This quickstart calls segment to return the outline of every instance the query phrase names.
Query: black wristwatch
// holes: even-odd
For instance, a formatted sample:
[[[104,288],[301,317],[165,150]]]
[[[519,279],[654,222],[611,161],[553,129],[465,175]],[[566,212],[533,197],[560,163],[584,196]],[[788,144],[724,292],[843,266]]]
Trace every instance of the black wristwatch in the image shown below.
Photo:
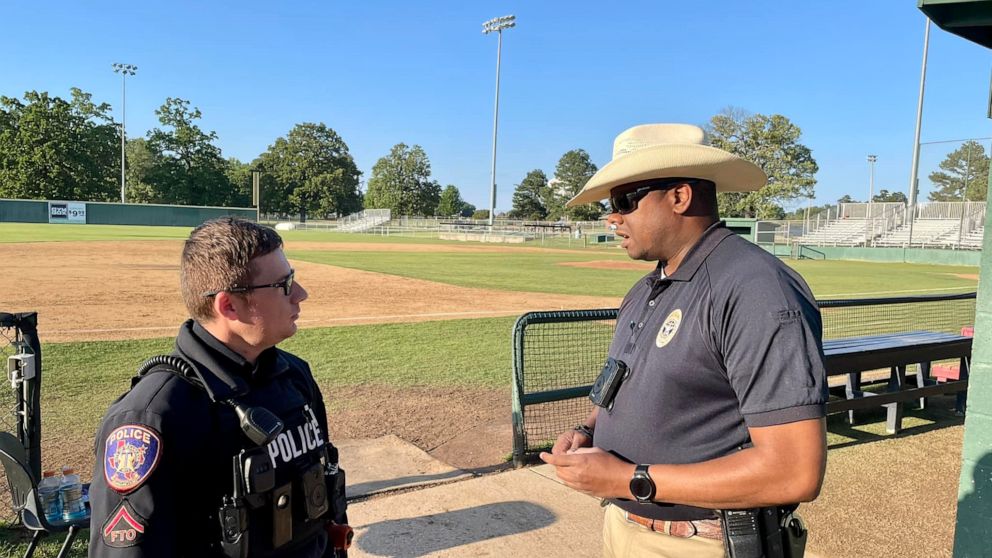
[[[644,464],[636,465],[635,471],[629,485],[629,489],[636,500],[641,503],[647,503],[651,502],[656,494],[656,487],[648,472],[648,465]]]

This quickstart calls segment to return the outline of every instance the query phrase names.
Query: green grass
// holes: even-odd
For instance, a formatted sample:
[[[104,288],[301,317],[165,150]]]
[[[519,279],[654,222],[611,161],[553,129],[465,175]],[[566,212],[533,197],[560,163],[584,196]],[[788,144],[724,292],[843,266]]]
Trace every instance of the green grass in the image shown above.
[[[510,333],[515,317],[383,325],[368,325],[305,329],[280,346],[309,360],[317,381],[324,387],[361,384],[448,386],[504,387],[509,385],[511,360]],[[42,405],[45,430],[51,432],[94,432],[103,413],[113,400],[129,387],[129,381],[144,359],[156,354],[169,353],[172,345],[171,338],[144,340],[73,343],[46,343],[43,347],[43,375]]]
[[[0,223],[0,243],[67,241],[107,241],[130,240],[180,239],[188,237],[191,227],[130,226],[114,225],[50,224],[49,224]]]
[[[564,263],[598,260],[629,261],[623,253],[589,252],[585,253],[529,252],[478,253],[404,252],[361,252],[290,250],[289,258],[311,262],[427,280],[460,286],[515,291],[612,296],[623,296],[634,282],[645,274],[646,270],[627,270],[582,268],[560,265]],[[887,293],[953,292],[977,289],[976,280],[960,278],[954,274],[977,274],[977,267],[841,261],[786,260],[807,280],[817,298],[878,296]]]
[[[193,227],[146,226],[78,224],[18,223],[0,223],[0,243],[71,241],[106,241],[131,240],[185,239]],[[348,243],[453,245],[461,246],[470,245],[494,245],[487,243],[438,240],[436,231],[425,229],[421,231],[415,231],[385,235],[379,234],[360,234],[318,230],[300,231],[278,231],[286,242],[325,242]],[[499,245],[506,247],[528,247],[566,249],[585,249],[583,242],[564,238],[543,240],[537,239],[518,244]],[[606,249],[598,245],[589,244],[587,249]]]
[[[515,252],[486,253],[453,252],[354,252],[290,250],[287,256],[293,259],[433,281],[460,286],[503,290],[585,295],[622,296],[645,271],[639,271],[581,268],[559,265],[568,262],[610,259],[624,262],[624,256],[598,253]]]

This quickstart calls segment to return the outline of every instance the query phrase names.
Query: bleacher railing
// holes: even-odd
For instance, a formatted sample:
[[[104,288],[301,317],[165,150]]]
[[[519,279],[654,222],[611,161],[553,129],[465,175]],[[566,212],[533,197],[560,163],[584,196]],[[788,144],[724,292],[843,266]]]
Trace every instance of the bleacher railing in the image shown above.
[[[801,236],[792,236],[792,243],[804,246],[859,246],[882,247],[916,247],[950,249],[981,249],[981,239],[970,236],[975,230],[980,237],[985,223],[986,201],[959,202],[928,202],[919,204],[911,213],[903,203],[888,202],[839,204],[835,213],[820,214],[804,222],[805,233]],[[910,213],[916,216],[910,239]],[[791,253],[799,251],[797,246],[793,246]]]

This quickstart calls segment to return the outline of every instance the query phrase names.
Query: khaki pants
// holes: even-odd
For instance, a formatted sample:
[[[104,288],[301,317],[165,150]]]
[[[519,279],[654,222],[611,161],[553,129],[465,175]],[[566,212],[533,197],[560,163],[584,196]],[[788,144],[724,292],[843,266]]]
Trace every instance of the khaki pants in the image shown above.
[[[607,506],[605,513],[603,535],[603,558],[636,558],[645,557],[668,558],[725,558],[723,541],[694,536],[689,538],[681,538],[653,531],[643,526],[627,520],[622,509],[612,504]]]

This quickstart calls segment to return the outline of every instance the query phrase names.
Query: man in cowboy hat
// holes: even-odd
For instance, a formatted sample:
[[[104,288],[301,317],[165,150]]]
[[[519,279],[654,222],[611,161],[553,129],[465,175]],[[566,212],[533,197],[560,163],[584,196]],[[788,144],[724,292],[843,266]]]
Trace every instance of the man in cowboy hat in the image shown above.
[[[658,262],[657,268],[635,284],[621,305],[607,364],[591,396],[595,405],[585,422],[559,436],[550,454],[541,454],[565,484],[608,502],[604,524],[604,556],[725,556],[724,517],[766,507],[787,515],[795,503],[813,500],[818,495],[825,469],[825,407],[827,388],[822,352],[821,319],[812,294],[801,277],[764,250],[731,232],[718,217],[716,193],[758,190],[766,183],[766,175],[757,165],[721,150],[703,145],[704,131],[694,125],[652,124],[630,128],[616,138],[612,158],[567,205],[571,206],[610,197],[611,212],[607,220],[631,258]]]

